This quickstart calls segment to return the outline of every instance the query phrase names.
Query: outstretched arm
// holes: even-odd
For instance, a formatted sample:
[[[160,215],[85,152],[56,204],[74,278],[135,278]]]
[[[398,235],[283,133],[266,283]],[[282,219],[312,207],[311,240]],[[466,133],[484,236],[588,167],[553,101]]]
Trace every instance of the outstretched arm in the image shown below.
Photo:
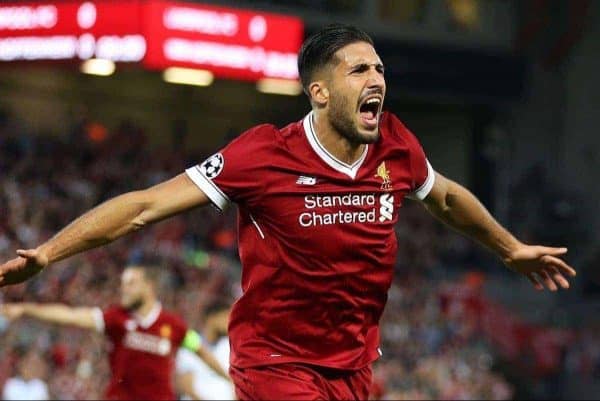
[[[94,308],[86,307],[78,307],[74,308],[61,304],[46,304],[24,303],[8,304],[0,305],[0,314],[4,316],[10,320],[14,320],[24,316],[31,317],[46,322],[61,325],[73,326],[92,330],[96,329],[96,321],[94,315]]]
[[[181,346],[197,354],[204,362],[208,366],[216,373],[228,380],[231,380],[227,372],[223,368],[216,358],[206,347],[202,342],[203,342],[199,334],[194,330],[189,329],[187,332],[182,342]]]
[[[567,252],[567,248],[557,248],[542,246],[533,246],[524,244],[518,240],[498,223],[472,193],[462,186],[436,172],[436,178],[432,189],[423,202],[427,210],[440,220],[462,233],[479,242],[498,255],[507,267],[526,276],[534,285],[536,289],[542,290],[545,286],[552,291],[556,291],[558,287],[569,288],[569,283],[565,276],[575,276],[575,270],[559,258]]]
[[[194,381],[195,377],[193,372],[185,372],[187,373],[176,374],[176,385],[179,393],[182,394],[187,395],[190,399],[198,401],[202,400],[202,397],[197,393],[194,385]]]
[[[222,377],[229,381],[231,380],[227,372],[223,368],[216,358],[209,350],[202,346],[196,352],[199,357],[214,371]]]
[[[123,194],[107,201],[86,213],[74,221],[45,243],[35,249],[17,251],[18,257],[0,266],[0,286],[8,285],[22,282],[37,273],[49,264],[89,249],[109,243],[124,235],[140,229],[147,225],[195,207],[207,204],[209,200],[184,173],[170,180],[147,189]]]

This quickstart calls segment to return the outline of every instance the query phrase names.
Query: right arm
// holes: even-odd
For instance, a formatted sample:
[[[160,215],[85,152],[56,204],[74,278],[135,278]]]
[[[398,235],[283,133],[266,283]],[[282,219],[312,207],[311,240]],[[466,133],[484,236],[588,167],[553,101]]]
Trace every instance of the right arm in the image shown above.
[[[35,249],[17,251],[18,257],[0,266],[0,286],[19,283],[34,275],[48,265],[76,254],[111,242],[120,237],[140,229],[150,224],[190,209],[208,204],[209,200],[206,196],[187,175],[183,173],[167,181],[145,190],[129,192],[106,201],[78,218],[45,243]]]
[[[95,315],[97,309],[88,307],[71,307],[61,304],[14,303],[16,304],[5,304],[0,306],[0,313],[10,320],[14,320],[23,317],[31,317],[44,322],[68,326],[73,326],[86,329],[93,330],[97,329],[97,318]]]

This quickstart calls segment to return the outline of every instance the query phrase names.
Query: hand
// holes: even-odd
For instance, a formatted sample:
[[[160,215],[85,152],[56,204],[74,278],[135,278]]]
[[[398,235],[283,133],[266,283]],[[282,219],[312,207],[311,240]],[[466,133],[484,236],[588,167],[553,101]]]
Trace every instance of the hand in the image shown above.
[[[25,304],[5,304],[0,306],[0,314],[10,321],[18,319],[24,314],[25,308]]]
[[[544,290],[544,285],[551,291],[556,291],[559,286],[564,289],[569,289],[569,283],[565,276],[575,277],[576,271],[559,257],[567,253],[567,248],[558,248],[539,246],[522,245],[510,254],[509,258],[504,259],[505,265],[514,271],[525,275],[532,283],[537,290]]]
[[[28,279],[36,274],[48,265],[48,257],[38,249],[32,249],[28,250],[17,250],[18,257],[0,265],[0,287],[20,283]]]

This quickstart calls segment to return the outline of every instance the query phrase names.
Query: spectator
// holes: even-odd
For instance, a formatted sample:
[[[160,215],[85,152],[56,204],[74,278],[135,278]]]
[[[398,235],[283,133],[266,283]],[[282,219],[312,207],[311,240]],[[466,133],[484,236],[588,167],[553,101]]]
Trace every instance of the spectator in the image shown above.
[[[3,400],[49,400],[50,398],[47,384],[44,380],[46,366],[42,357],[40,357],[38,349],[30,348],[21,358],[18,363],[18,374],[6,381],[3,391]]]

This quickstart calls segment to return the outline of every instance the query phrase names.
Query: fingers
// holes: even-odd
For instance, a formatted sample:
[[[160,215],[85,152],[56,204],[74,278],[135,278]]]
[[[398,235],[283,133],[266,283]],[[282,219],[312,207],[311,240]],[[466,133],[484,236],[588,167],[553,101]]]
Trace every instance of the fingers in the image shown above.
[[[546,270],[542,270],[539,274],[541,277],[543,282],[548,289],[553,292],[558,290],[558,287]]]
[[[544,287],[538,280],[534,273],[527,273],[526,276],[538,291],[542,291],[544,288]]]
[[[576,276],[576,271],[563,260],[554,256],[548,255],[544,255],[541,260],[547,266],[555,268],[561,273],[566,274],[573,277]]]
[[[568,250],[565,248],[555,248],[543,247],[544,251],[547,251],[545,255],[540,260],[545,264],[541,274],[547,287],[552,291],[556,291],[558,289],[557,284],[560,288],[567,289],[571,286],[565,277],[565,275],[572,277],[576,277],[576,271],[563,260],[555,256],[565,254]]]
[[[37,257],[37,250],[33,249],[23,250],[22,249],[16,251],[17,255],[29,259],[33,259]]]
[[[560,271],[553,267],[549,273],[554,281],[555,282],[562,288],[564,289],[568,289],[570,285],[569,284],[568,280],[562,275]]]
[[[553,247],[539,246],[538,249],[539,249],[541,253],[549,255],[558,256],[565,255],[568,251],[569,250],[565,247]]]
[[[556,291],[560,288],[567,289],[571,286],[566,278],[576,276],[576,271],[563,260],[559,257],[566,254],[568,250],[564,247],[557,248],[553,247],[537,246],[527,246],[521,254],[517,255],[516,259],[512,261],[513,268],[522,273],[530,280],[536,289],[541,290],[545,287],[552,291]]]
[[[19,266],[20,262],[21,261],[25,259],[19,258],[15,258],[1,265],[0,266],[0,287],[7,284],[4,283],[5,276]]]
[[[28,259],[21,257],[17,257],[1,265],[0,266],[0,288],[7,285],[14,284],[12,281],[11,276],[15,274],[13,273],[20,270],[25,267]]]
[[[568,289],[570,285],[568,281],[564,276],[556,267],[550,266],[541,269],[537,271],[526,274],[526,277],[530,280],[537,290],[542,290],[546,288],[553,292],[557,291],[560,288],[564,289]]]

